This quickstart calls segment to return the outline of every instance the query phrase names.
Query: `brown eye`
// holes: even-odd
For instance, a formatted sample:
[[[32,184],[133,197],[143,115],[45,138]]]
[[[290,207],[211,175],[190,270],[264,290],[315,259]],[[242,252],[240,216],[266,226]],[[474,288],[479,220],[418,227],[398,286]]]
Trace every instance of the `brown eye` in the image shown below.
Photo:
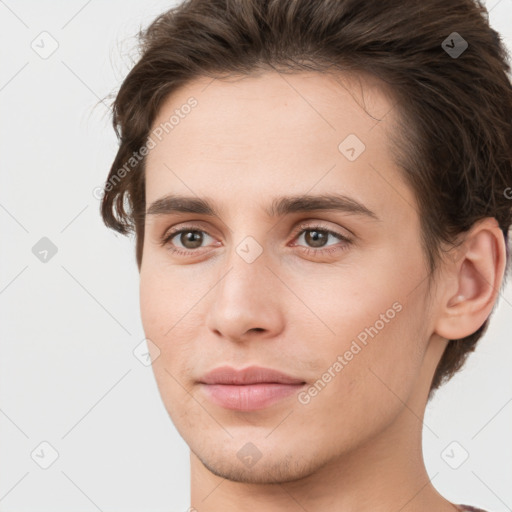
[[[307,244],[313,247],[323,247],[328,239],[330,234],[325,231],[319,230],[313,230],[305,230],[304,240],[305,240]]]
[[[347,250],[352,243],[351,238],[335,231],[333,231],[324,226],[318,225],[306,225],[304,224],[300,226],[301,230],[295,235],[295,240],[299,240],[303,238],[306,245],[298,244],[293,244],[300,248],[303,253],[314,256],[322,256],[329,255],[333,256],[341,251]],[[337,243],[327,245],[330,236],[339,241]]]
[[[333,237],[343,241],[349,242],[348,238],[341,234],[318,226],[310,226],[312,227],[303,228],[299,233],[298,240],[303,234],[304,240],[310,247],[314,248],[318,248],[325,247],[329,237]]]
[[[203,238],[202,231],[189,230],[185,231],[181,231],[179,234],[179,242],[187,249],[195,249],[201,246],[204,236]]]
[[[213,238],[203,230],[197,227],[191,226],[166,233],[162,239],[162,245],[167,247],[168,249],[177,254],[191,254],[201,247],[205,241],[205,238]]]
[[[327,253],[332,254],[347,249],[351,243],[351,239],[337,232],[331,230],[323,226],[312,226],[302,225],[300,231],[295,236],[296,241],[304,237],[305,245],[300,244],[296,245],[305,253],[319,256]],[[199,249],[206,247],[205,238],[209,238],[214,239],[209,234],[198,226],[189,226],[184,228],[172,230],[164,235],[162,239],[161,244],[174,254],[184,256],[191,256],[200,254]],[[338,239],[338,243],[328,244],[330,238]]]

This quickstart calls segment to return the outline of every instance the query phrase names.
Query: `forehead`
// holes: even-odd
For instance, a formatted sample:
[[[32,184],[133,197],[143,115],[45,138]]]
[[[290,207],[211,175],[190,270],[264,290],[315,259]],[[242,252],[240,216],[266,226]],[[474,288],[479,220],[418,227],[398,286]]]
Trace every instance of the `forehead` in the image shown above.
[[[222,79],[199,77],[172,92],[162,104],[152,127],[164,126],[173,113],[181,114],[170,129],[174,136],[167,142],[178,144],[180,136],[188,138],[197,147],[228,141],[246,147],[252,145],[245,135],[256,137],[255,142],[264,140],[280,144],[292,141],[294,135],[302,135],[304,142],[314,141],[315,135],[325,136],[329,131],[336,140],[346,133],[353,132],[375,144],[382,139],[383,132],[394,118],[394,101],[388,88],[375,78],[367,75],[352,75],[312,73],[301,73],[287,74],[269,71],[246,76],[236,75]],[[191,110],[186,106],[190,98],[194,98],[198,104]],[[369,134],[376,125],[381,129]],[[284,132],[277,131],[284,127]]]
[[[146,195],[148,204],[167,192],[203,196],[218,196],[220,201],[243,203],[256,197],[268,197],[269,192],[303,194],[313,189],[316,194],[336,190],[362,199],[364,195],[377,209],[386,204],[381,192],[388,186],[387,198],[405,199],[409,206],[415,201],[392,161],[387,132],[393,128],[396,115],[392,93],[373,77],[312,73],[285,74],[269,71],[258,75],[234,76],[222,80],[203,77],[194,80],[175,91],[164,101],[153,124],[152,134],[160,127],[161,141],[154,137],[156,144],[147,157]]]

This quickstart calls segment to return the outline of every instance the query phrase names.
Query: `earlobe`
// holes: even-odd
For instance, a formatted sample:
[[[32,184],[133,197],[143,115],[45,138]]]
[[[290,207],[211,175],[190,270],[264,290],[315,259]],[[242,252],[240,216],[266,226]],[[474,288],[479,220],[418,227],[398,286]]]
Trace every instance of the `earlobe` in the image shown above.
[[[446,279],[435,330],[437,334],[447,339],[460,339],[470,335],[479,329],[491,313],[498,296],[504,273],[506,256],[506,248],[503,234],[495,219],[487,218],[475,224],[465,237],[464,248],[458,259],[446,264]]]

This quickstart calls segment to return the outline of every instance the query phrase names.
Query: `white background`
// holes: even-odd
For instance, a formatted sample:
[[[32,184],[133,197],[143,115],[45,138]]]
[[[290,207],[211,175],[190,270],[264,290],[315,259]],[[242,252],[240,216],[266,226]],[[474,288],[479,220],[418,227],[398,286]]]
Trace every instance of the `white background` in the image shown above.
[[[185,511],[189,505],[189,451],[165,412],[151,370],[134,357],[132,351],[145,338],[139,317],[138,280],[133,241],[106,229],[99,216],[99,201],[92,192],[105,181],[117,148],[109,112],[101,99],[116,91],[135,59],[135,33],[175,2],[130,0],[47,2],[0,0],[0,168],[2,183],[0,190],[1,261],[0,266],[0,512],[136,511],[140,512]],[[511,341],[512,292],[510,283],[501,297],[489,329],[463,371],[442,389],[427,408],[424,432],[425,461],[430,476],[440,493],[453,502],[477,505],[495,512],[512,511],[512,345]],[[512,53],[512,0],[488,0],[491,25],[500,32]],[[46,264],[37,259],[31,248],[43,237],[48,237],[59,250]],[[43,36],[48,49],[52,38],[58,42],[58,49],[45,60],[32,48]],[[456,461],[465,449],[470,457],[457,469],[452,469],[440,454],[454,441],[447,452]],[[47,470],[37,465],[52,455],[42,441],[48,442],[60,455]]]

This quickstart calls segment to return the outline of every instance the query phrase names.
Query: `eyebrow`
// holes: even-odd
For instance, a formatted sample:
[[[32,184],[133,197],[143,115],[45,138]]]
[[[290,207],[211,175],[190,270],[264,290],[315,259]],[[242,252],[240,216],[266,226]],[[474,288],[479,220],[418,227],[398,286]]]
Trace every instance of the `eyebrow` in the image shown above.
[[[265,212],[270,217],[280,217],[292,213],[316,211],[340,211],[345,213],[364,216],[373,220],[380,221],[379,217],[367,207],[353,198],[340,194],[332,194],[310,195],[302,195],[284,196],[275,198]],[[211,200],[196,197],[170,194],[154,201],[146,211],[146,215],[164,215],[174,213],[191,213],[219,217],[218,209]]]

